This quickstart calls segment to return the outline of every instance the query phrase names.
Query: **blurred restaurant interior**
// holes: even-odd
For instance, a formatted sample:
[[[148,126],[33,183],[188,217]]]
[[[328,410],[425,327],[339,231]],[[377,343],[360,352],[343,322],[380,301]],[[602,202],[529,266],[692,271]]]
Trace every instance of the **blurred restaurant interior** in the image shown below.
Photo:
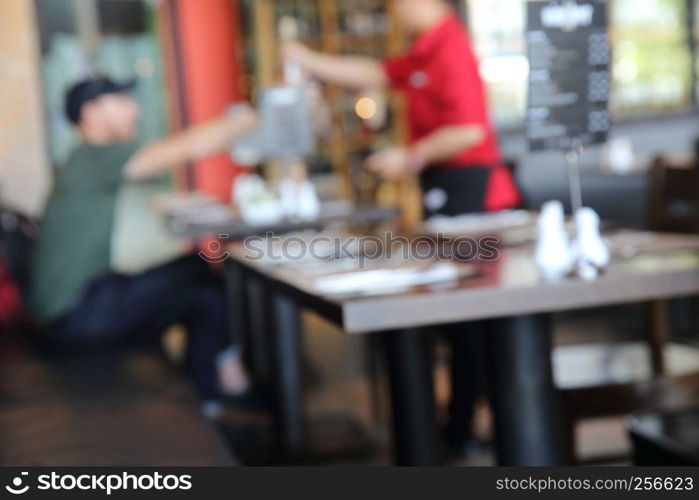
[[[122,465],[699,465],[699,0],[1,0],[0,11],[0,457],[4,466]],[[173,301],[114,297],[111,319],[95,319],[97,308],[73,309],[72,323],[105,324],[105,339],[56,343],[49,324],[32,309],[33,286],[68,290],[69,272],[88,273],[88,247],[102,227],[109,250],[109,277],[126,289],[128,280],[174,262],[198,262],[225,299],[225,329],[235,340],[235,364],[216,357],[217,374],[233,388],[222,401],[203,395],[194,382],[204,324],[219,311],[209,303],[197,310],[186,291],[206,290],[200,283],[173,281],[161,288]],[[129,182],[77,179],[76,148],[87,135],[88,108],[105,95],[124,92],[127,85],[81,94],[77,122],[68,118],[70,89],[81,80],[104,77],[103,84],[134,81],[129,91],[139,109],[137,147],[170,136],[197,153],[179,155],[171,171],[142,183],[128,171],[157,148],[133,149],[117,166]],[[519,200],[493,210],[483,208],[445,211],[448,190],[429,184],[449,158],[432,154],[416,116],[456,116],[457,108],[473,118],[483,108],[477,130],[497,138],[491,149],[502,152],[492,170],[512,179]],[[458,60],[461,29],[443,23],[428,34],[404,28],[405,3],[461,21],[477,59]],[[104,203],[92,188],[113,189],[111,227],[87,220]],[[86,200],[57,203],[62,170],[82,187]],[[215,119],[228,124],[230,141],[224,149],[197,145],[197,138],[212,137]],[[75,213],[59,235],[44,236],[58,214]],[[354,84],[365,69],[385,68],[376,85]],[[563,9],[566,27],[547,25],[546,6]],[[468,131],[473,122],[455,117],[444,134]],[[68,238],[71,250],[53,267],[36,263],[60,255]],[[468,78],[451,105],[452,78]],[[449,46],[449,60],[419,56]],[[243,134],[237,124],[254,114],[257,125]],[[385,175],[391,158],[400,163],[401,175]],[[138,328],[115,326],[141,313]],[[89,160],[97,170],[102,157],[94,148]],[[602,43],[601,60],[586,44]],[[483,83],[486,103],[474,102]],[[471,244],[465,257],[454,242]],[[425,109],[427,101],[442,103],[442,109]]]

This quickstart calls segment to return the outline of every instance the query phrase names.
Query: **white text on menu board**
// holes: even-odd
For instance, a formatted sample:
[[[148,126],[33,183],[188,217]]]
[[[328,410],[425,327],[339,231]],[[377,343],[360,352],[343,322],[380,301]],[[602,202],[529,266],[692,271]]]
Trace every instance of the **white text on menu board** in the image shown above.
[[[541,11],[541,21],[544,28],[559,28],[567,31],[571,31],[581,27],[586,27],[592,24],[594,13],[594,7],[589,4],[578,5],[574,2],[566,2],[561,4],[554,4],[544,7]]]

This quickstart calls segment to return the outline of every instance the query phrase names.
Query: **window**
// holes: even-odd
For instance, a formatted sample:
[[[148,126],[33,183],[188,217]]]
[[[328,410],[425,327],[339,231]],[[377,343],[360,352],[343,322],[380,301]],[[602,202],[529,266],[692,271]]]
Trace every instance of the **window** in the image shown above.
[[[615,119],[666,113],[690,109],[695,105],[694,91],[699,93],[699,88],[693,88],[695,66],[699,63],[699,55],[692,56],[694,51],[687,30],[688,4],[693,5],[695,19],[699,19],[699,0],[609,0],[609,29],[612,54],[612,82],[611,109]],[[499,128],[522,127],[526,103],[526,92],[528,67],[524,34],[526,27],[526,0],[462,0],[467,7],[468,23],[475,49],[481,61],[481,73],[486,83],[491,103],[491,111]],[[699,36],[699,24],[695,24],[694,40]]]
[[[526,21],[525,1],[521,0],[468,0],[468,12],[469,28],[476,52],[479,57],[481,73],[487,87],[493,116],[498,126],[506,128],[521,126],[525,115],[527,91],[528,63],[526,55],[526,41],[525,37]]]
[[[686,25],[686,0],[613,0],[609,6],[610,34],[613,61],[611,110],[616,116],[645,115],[666,111],[686,109],[692,105],[692,65]]]
[[[144,141],[162,136],[167,128],[161,53],[153,16],[153,7],[144,1],[98,0],[84,0],[77,2],[46,0],[36,0],[42,55],[43,84],[48,125],[47,129],[51,148],[51,158],[57,166],[66,160],[76,140],[73,128],[66,120],[63,109],[65,92],[75,82],[87,76],[90,72],[103,73],[118,80],[136,77],[139,83],[132,93],[143,109],[139,126],[140,139]]]

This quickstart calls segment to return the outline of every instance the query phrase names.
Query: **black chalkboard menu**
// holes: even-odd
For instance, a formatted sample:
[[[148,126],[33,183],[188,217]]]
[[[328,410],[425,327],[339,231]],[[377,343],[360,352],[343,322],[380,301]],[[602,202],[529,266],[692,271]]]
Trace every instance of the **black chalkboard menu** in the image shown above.
[[[527,2],[528,14],[527,40],[530,68],[527,119],[527,137],[531,151],[562,150],[605,142],[610,128],[610,119],[608,110],[609,90],[609,67],[610,55],[607,31],[606,0],[544,0]]]

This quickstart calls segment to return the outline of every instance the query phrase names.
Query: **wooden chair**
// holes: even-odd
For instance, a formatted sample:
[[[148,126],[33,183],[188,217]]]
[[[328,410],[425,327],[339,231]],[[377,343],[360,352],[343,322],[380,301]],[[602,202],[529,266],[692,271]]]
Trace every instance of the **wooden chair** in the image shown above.
[[[651,231],[699,234],[699,157],[693,161],[683,162],[674,162],[661,156],[654,159],[649,172],[646,206],[646,228]],[[655,310],[651,312],[650,336],[656,372],[663,373],[661,353],[668,335],[668,303],[664,302],[654,304]]]
[[[649,302],[645,309],[645,336],[648,343],[653,376],[651,380],[622,384],[612,384],[560,391],[563,410],[568,420],[568,435],[571,461],[575,461],[574,452],[574,429],[576,422],[585,419],[625,414],[634,411],[651,408],[676,407],[690,401],[699,401],[699,374],[691,374],[681,377],[667,377],[664,359],[664,353],[668,341],[670,325],[669,302],[664,300]],[[646,229],[657,232],[699,233],[699,166],[695,163],[680,164],[658,157],[653,162],[649,171],[649,179],[646,203]]]
[[[663,232],[692,233],[699,233],[699,167],[696,163],[680,164],[674,164],[662,157],[657,157],[652,164],[649,174],[649,183],[646,214],[646,225],[649,230]]]
[[[645,412],[633,415],[627,419],[627,427],[634,450],[634,464],[640,466],[699,466],[699,406],[676,411]]]

